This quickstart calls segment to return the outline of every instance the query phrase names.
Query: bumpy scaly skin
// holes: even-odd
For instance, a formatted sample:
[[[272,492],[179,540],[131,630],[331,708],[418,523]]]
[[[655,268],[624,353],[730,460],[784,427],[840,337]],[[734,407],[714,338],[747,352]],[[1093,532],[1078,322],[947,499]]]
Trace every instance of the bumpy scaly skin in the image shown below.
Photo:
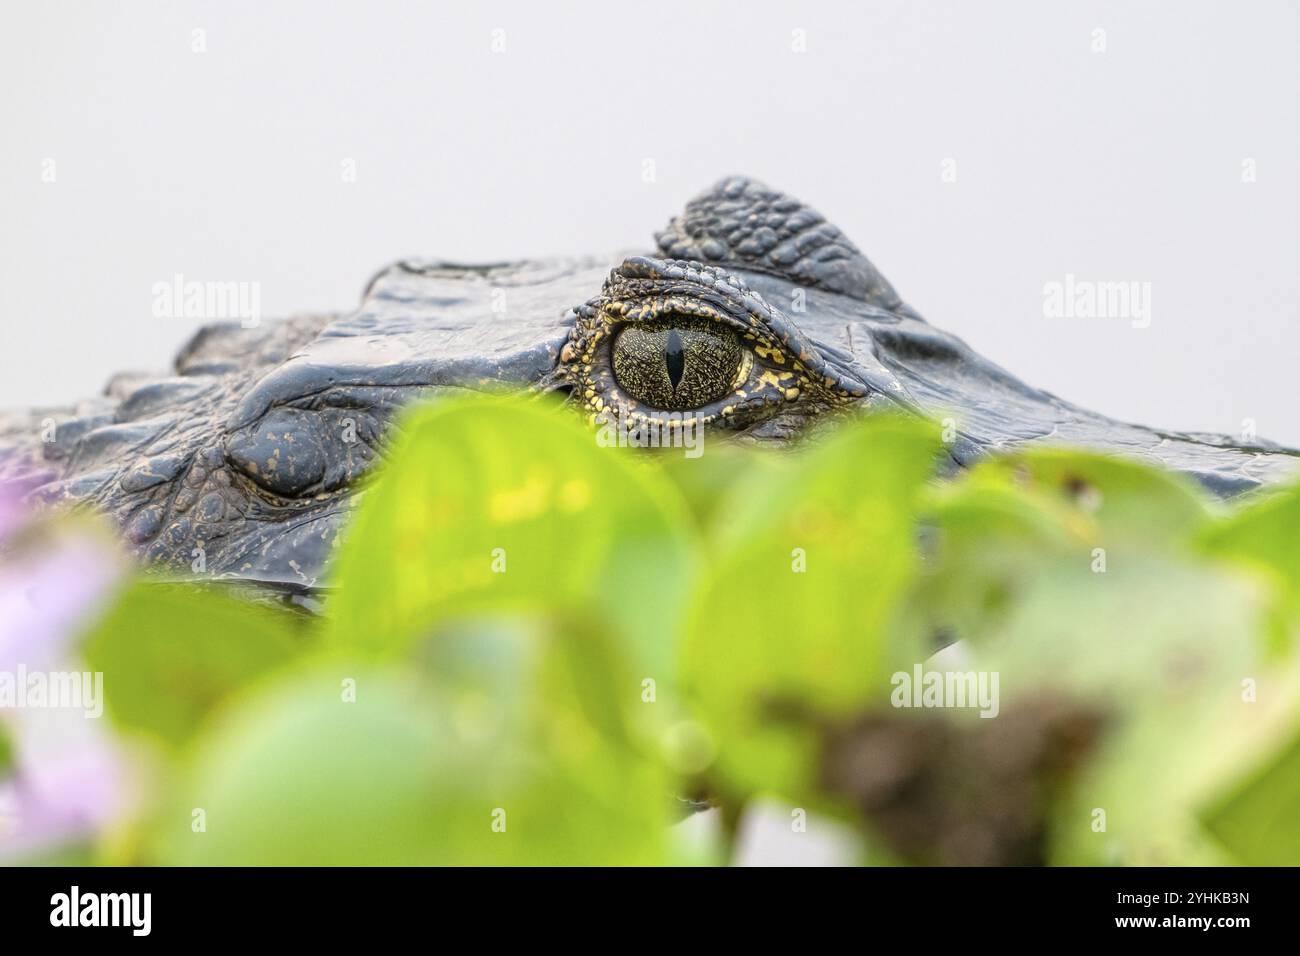
[[[139,554],[164,567],[296,587],[319,586],[336,536],[357,497],[357,480],[382,453],[392,417],[403,404],[456,389],[562,389],[592,417],[616,411],[637,423],[663,420],[665,413],[627,396],[613,374],[609,345],[621,328],[675,314],[733,329],[746,355],[725,395],[676,421],[724,428],[745,440],[787,444],[830,415],[880,405],[902,407],[961,424],[949,453],[961,465],[986,451],[1041,439],[1097,447],[1182,470],[1223,496],[1239,493],[1292,474],[1298,453],[1266,442],[1241,443],[1221,436],[1178,434],[1116,422],[1024,384],[909,309],[869,261],[830,223],[800,202],[746,179],[733,176],[695,200],[657,236],[662,258],[647,256],[534,261],[473,266],[441,262],[400,262],[375,277],[356,311],[335,316],[304,316],[249,330],[224,324],[201,330],[181,352],[171,373],[118,375],[101,398],[68,408],[0,414],[0,480],[18,481],[38,502],[89,504],[113,516]]]
[[[803,286],[820,288],[888,309],[902,305],[898,295],[862,253],[834,226],[805,204],[745,177],[730,177],[688,204],[684,212],[655,237],[662,252],[669,258],[728,264],[732,267],[787,278]]]

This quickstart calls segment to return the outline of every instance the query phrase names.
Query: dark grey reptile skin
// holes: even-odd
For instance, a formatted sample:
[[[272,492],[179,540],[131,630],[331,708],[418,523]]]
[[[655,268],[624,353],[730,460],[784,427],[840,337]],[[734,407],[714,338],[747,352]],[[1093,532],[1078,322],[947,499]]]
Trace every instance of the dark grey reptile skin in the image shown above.
[[[516,389],[550,382],[579,304],[589,301],[623,256],[473,266],[431,261],[398,262],[373,279],[358,309],[347,314],[297,317],[246,330],[232,324],[204,328],[182,350],[171,373],[118,375],[99,398],[61,409],[15,411],[0,415],[0,479],[20,483],[37,503],[90,503],[112,516],[133,548],[150,560],[188,572],[198,560],[208,574],[303,588],[319,585],[333,541],[355,499],[349,488],[376,458],[394,411],[411,400],[457,389]],[[831,224],[799,202],[746,179],[733,176],[695,200],[657,238],[661,256],[719,265],[795,325],[836,373],[865,386],[864,404],[897,404],[959,423],[961,437],[951,451],[961,464],[988,450],[1044,439],[1106,449],[1188,472],[1219,495],[1237,494],[1292,474],[1298,453],[1263,441],[1244,443],[1213,435],[1179,434],[1116,422],[1028,386],[913,313],[863,255]],[[793,441],[821,411],[797,404],[744,429],[740,437],[757,442]],[[266,475],[263,462],[278,459],[277,472]]]

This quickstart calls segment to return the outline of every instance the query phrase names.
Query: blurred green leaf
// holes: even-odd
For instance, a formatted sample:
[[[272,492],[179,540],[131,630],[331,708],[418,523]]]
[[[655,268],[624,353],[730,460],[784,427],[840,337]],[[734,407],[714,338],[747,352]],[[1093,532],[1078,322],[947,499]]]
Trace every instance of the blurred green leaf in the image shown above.
[[[1268,597],[1249,581],[1163,554],[1147,554],[1137,561],[1097,574],[1074,566],[1046,565],[1023,583],[1016,604],[996,633],[973,645],[972,669],[998,672],[1003,706],[1037,698],[1063,697],[1096,707],[1107,718],[1106,735],[1093,760],[1079,775],[1073,799],[1059,809],[1055,837],[1057,862],[1088,863],[1170,864],[1176,861],[1214,862],[1195,825],[1194,813],[1216,745],[1223,740],[1219,728],[1247,724],[1254,713],[1242,698],[1242,679],[1261,676],[1263,654],[1255,636],[1269,614]],[[1105,831],[1094,830],[1094,810],[1105,813]]]
[[[934,558],[912,600],[907,626],[919,634],[942,630],[968,641],[965,666],[998,674],[1003,707],[1032,704],[1035,699],[1070,699],[1107,715],[1107,735],[1055,817],[1055,859],[1075,863],[1220,861],[1195,824],[1194,807],[1206,785],[1233,771],[1207,758],[1206,745],[1226,725],[1244,732],[1259,711],[1241,700],[1242,679],[1264,679],[1260,633],[1271,627],[1276,596],[1257,580],[1202,559],[1193,545],[1215,519],[1200,494],[1173,476],[1134,462],[1053,447],[988,461],[933,497]]]
[[[449,401],[415,411],[405,422],[388,466],[367,492],[333,569],[337,593],[327,607],[334,646],[367,654],[398,653],[439,622],[472,610],[593,612],[608,622],[643,669],[661,679],[671,677],[678,616],[697,561],[696,546],[681,498],[659,476],[626,460],[627,449],[599,447],[594,434],[569,412],[511,400],[479,398],[473,401]]]
[[[1223,861],[1196,824],[1195,808],[1210,781],[1233,771],[1216,753],[1243,751],[1225,732],[1259,737],[1265,710],[1242,700],[1243,679],[1271,680],[1263,666],[1260,635],[1274,626],[1276,597],[1262,581],[1202,559],[1195,545],[1217,519],[1202,495],[1183,480],[1137,462],[1066,449],[1034,449],[988,461],[931,495],[932,559],[910,598],[904,626],[920,638],[937,633],[966,640],[962,669],[997,672],[1004,709],[1034,705],[1035,700],[1072,700],[1107,716],[1105,736],[1054,816],[1054,861],[1091,864]]]
[[[762,471],[736,483],[730,507],[718,519],[723,533],[715,566],[701,585],[689,621],[683,669],[699,708],[719,744],[718,770],[728,788],[740,795],[766,789],[792,798],[809,792],[818,752],[811,728],[780,716],[781,711],[804,706],[833,716],[888,703],[891,673],[916,657],[912,648],[892,646],[888,621],[916,570],[914,513],[917,496],[934,469],[939,445],[937,428],[919,420],[881,415],[860,420],[783,469]]]
[[[787,468],[790,460],[786,456],[718,440],[711,442],[703,454],[692,458],[679,453],[666,451],[656,454],[647,466],[658,469],[666,479],[676,486],[696,520],[697,526],[710,536],[719,531],[718,524],[733,508],[738,483],[745,481],[756,472],[774,472]]]
[[[1206,531],[1204,538],[1212,553],[1248,558],[1283,573],[1293,587],[1300,587],[1300,485],[1294,485],[1252,500],[1220,524]]]
[[[462,621],[418,647],[415,667],[371,669],[335,663],[264,689],[233,708],[200,743],[188,786],[163,825],[162,860],[186,864],[412,864],[637,864],[662,862],[670,789],[653,761],[640,753],[625,721],[636,680],[619,672],[613,647],[595,634],[519,618],[493,621]],[[195,833],[190,808],[203,808],[207,830]]]
[[[961,489],[994,489],[1012,493],[1027,504],[1054,512],[1069,531],[1094,539],[1099,546],[1135,538],[1149,547],[1168,544],[1185,545],[1213,517],[1204,491],[1183,476],[1131,459],[1087,450],[1041,445],[983,460],[956,484]]]
[[[236,689],[273,671],[295,658],[305,646],[296,618],[290,612],[241,602],[201,587],[139,581],[125,590],[87,636],[83,648],[90,669],[103,672],[106,711],[117,726],[147,733],[168,745],[183,744],[213,707]]]
[[[1300,621],[1300,485],[1294,485],[1251,500],[1226,520],[1206,529],[1200,539],[1209,554],[1245,565],[1268,576],[1286,589],[1288,608],[1293,622]]]
[[[1074,555],[1080,560],[1089,554],[1088,539],[1068,523],[1058,509],[1029,498],[1008,487],[984,483],[944,487],[931,496],[925,512],[929,533],[922,546],[931,556],[914,585],[910,603],[914,616],[909,623],[916,629],[918,642],[967,637],[991,631],[1016,603],[1018,590],[1044,560],[1068,561]]]
[[[1042,447],[990,458],[932,494],[925,516],[933,524],[933,559],[918,587],[917,608],[924,608],[925,629],[951,637],[970,636],[997,629],[1001,614],[1015,605],[1024,589],[1046,562],[1102,574],[1114,564],[1159,551],[1191,552],[1197,536],[1214,518],[1202,493],[1182,478],[1135,461],[1077,449]]]
[[[1300,736],[1294,736],[1265,767],[1227,797],[1204,813],[1203,818],[1208,829],[1229,848],[1237,861],[1250,866],[1295,866],[1300,857],[1300,757]]]

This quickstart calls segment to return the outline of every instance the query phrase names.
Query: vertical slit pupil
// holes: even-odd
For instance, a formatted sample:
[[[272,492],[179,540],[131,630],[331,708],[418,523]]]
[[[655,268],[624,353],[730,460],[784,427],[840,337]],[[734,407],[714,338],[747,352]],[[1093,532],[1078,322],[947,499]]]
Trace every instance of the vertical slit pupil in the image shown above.
[[[675,392],[684,374],[685,359],[680,332],[676,329],[670,329],[665,346],[665,358],[668,374],[672,388]]]

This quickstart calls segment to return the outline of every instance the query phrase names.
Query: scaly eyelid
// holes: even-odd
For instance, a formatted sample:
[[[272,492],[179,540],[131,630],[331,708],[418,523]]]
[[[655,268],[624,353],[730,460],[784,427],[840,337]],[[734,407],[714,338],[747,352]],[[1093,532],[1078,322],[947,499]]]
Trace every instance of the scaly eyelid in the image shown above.
[[[225,457],[234,469],[270,496],[288,501],[334,493],[355,483],[370,467],[376,457],[381,425],[372,408],[355,407],[347,403],[347,396],[338,396],[335,403],[306,397],[298,403],[275,406],[255,421],[229,431],[223,442]]]
[[[608,337],[613,338],[625,326],[669,321],[670,316],[677,315],[690,319],[714,322],[735,332],[745,347],[755,352],[757,357],[770,364],[786,368],[793,367],[797,359],[779,338],[767,329],[752,314],[740,319],[730,308],[721,308],[693,293],[687,296],[673,294],[656,296],[632,302],[621,300],[610,300],[601,304],[601,313],[606,322]],[[727,303],[733,308],[740,303]]]

